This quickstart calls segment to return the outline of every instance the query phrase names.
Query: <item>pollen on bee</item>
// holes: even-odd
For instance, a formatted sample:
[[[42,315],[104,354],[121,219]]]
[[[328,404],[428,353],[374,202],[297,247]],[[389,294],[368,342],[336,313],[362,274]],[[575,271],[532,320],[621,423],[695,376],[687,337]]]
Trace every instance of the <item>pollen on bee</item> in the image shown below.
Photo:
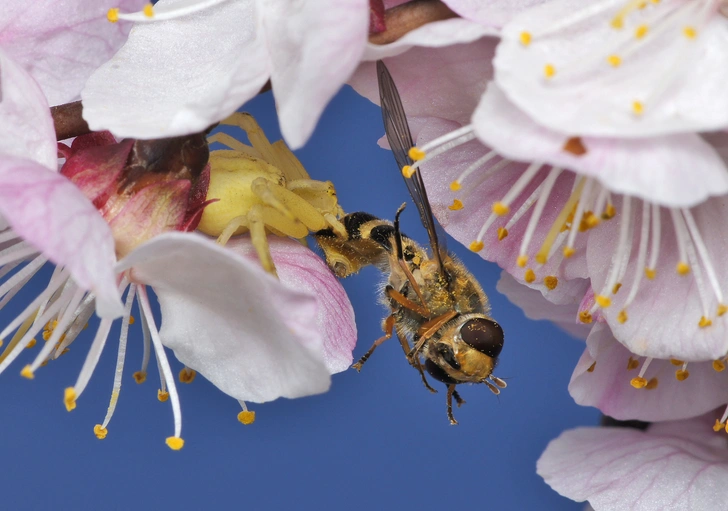
[[[607,58],[607,62],[613,67],[617,67],[621,65],[621,57],[617,56],[619,55],[609,55]]]
[[[712,364],[713,369],[717,372],[721,372],[725,370],[726,368],[726,363],[721,360],[714,360]]]
[[[180,450],[184,445],[184,441],[181,437],[169,437],[166,439],[166,443],[170,449],[175,450]]]
[[[255,422],[255,411],[244,410],[238,413],[237,418],[239,422],[245,425],[249,425]]]
[[[108,430],[100,424],[96,424],[93,429],[94,433],[97,438],[101,440],[105,439],[108,433]]]
[[[633,378],[632,378],[630,382],[631,386],[635,388],[636,389],[641,389],[647,386],[648,383],[646,379],[642,377],[638,376]]]
[[[677,273],[684,276],[690,273],[690,267],[686,262],[682,261],[681,261],[677,264],[676,269]]]
[[[482,241],[477,240],[472,242],[469,246],[469,249],[474,252],[478,252],[483,249],[484,245]]]
[[[603,308],[608,308],[611,304],[611,300],[609,297],[602,295],[595,295],[595,300],[598,305]]]
[[[460,190],[461,188],[461,184],[457,181],[452,181],[449,186],[450,190],[455,192]]]
[[[463,209],[463,203],[458,199],[454,199],[452,205],[448,206],[448,210],[449,209],[453,211],[457,211]]]
[[[416,147],[413,147],[409,149],[408,154],[409,156],[412,160],[417,161],[424,159],[426,157],[426,153],[420,149]]]
[[[528,283],[532,283],[536,280],[536,276],[534,271],[530,268],[525,272],[524,276],[524,280]]]
[[[685,369],[679,369],[681,370],[677,370],[675,374],[676,378],[678,381],[682,381],[686,380],[689,376],[689,371]]]
[[[402,167],[402,175],[406,178],[411,178],[414,173],[415,173],[416,169],[411,166],[407,165],[406,165]]]
[[[521,32],[519,37],[520,41],[523,46],[527,46],[531,43],[532,37],[531,33],[526,31],[522,31],[524,32]]]
[[[110,8],[107,12],[107,20],[112,23],[114,23],[118,22],[119,18],[119,8]]]
[[[556,69],[554,65],[552,64],[546,64],[544,67],[544,76],[549,79],[554,77],[556,73]]]
[[[497,231],[498,239],[500,242],[508,236],[508,230],[504,227],[499,227]]]
[[[528,256],[526,255],[519,255],[517,258],[516,263],[519,267],[524,268],[526,265],[528,261]]]
[[[704,328],[708,327],[712,325],[712,321],[708,318],[704,316],[701,316],[700,321],[699,319],[698,325],[700,328]]]
[[[544,278],[544,285],[550,290],[554,290],[558,285],[558,277],[549,275]]]

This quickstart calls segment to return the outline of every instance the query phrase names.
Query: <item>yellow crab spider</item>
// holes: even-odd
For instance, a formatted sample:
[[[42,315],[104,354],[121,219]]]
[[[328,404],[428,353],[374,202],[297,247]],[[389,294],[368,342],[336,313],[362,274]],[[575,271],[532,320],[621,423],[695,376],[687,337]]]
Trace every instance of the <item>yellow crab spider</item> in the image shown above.
[[[216,133],[208,138],[208,143],[219,142],[230,149],[212,151],[210,155],[210,182],[206,199],[219,199],[205,208],[198,227],[201,232],[218,238],[218,242],[224,245],[232,236],[249,233],[264,270],[276,274],[266,237],[268,233],[303,240],[309,233],[330,227],[343,236],[346,230],[338,219],[344,214],[338,203],[332,182],[312,180],[301,163],[281,139],[272,145],[252,116],[245,113],[235,113],[220,123],[240,127],[248,136],[251,145],[247,145],[224,133]]]

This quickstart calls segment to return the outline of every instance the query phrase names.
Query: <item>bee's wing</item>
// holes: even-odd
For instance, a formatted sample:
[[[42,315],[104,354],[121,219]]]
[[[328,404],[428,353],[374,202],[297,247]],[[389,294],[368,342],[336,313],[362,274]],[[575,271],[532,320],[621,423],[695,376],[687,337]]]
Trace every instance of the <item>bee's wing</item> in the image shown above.
[[[414,144],[400,97],[394,82],[384,63],[380,59],[377,63],[377,71],[383,120],[387,138],[400,170],[406,165],[412,165],[413,161],[408,154],[409,150]],[[433,256],[443,273],[446,274],[443,263],[448,254],[445,243],[446,237],[440,226],[434,218],[423,181],[418,169],[410,178],[404,178],[408,189],[419,211],[422,223],[426,229],[428,234]]]

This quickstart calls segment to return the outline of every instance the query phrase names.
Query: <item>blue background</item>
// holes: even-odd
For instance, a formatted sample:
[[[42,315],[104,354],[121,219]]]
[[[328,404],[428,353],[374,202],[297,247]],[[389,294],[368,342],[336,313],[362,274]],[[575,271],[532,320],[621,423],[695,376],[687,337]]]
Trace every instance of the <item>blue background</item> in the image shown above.
[[[69,354],[39,370],[32,382],[17,375],[36,350],[29,350],[0,377],[2,399],[0,453],[4,473],[0,483],[1,509],[192,509],[196,508],[297,509],[340,509],[357,510],[415,508],[424,510],[511,509],[555,510],[584,508],[555,494],[535,473],[535,463],[547,443],[564,429],[598,422],[598,412],[573,404],[566,386],[584,345],[545,322],[532,322],[495,290],[500,270],[450,240],[450,246],[474,273],[491,297],[493,313],[507,332],[498,375],[508,378],[508,387],[497,400],[484,386],[460,387],[467,404],[455,411],[460,424],[450,427],[445,414],[445,393],[430,395],[405,360],[396,340],[382,346],[358,375],[353,369],[334,376],[332,390],[324,395],[252,406],[258,414],[255,425],[243,426],[236,419],[239,406],[199,376],[191,385],[178,384],[182,400],[184,449],[173,453],[163,442],[172,432],[171,407],[157,401],[157,377],[151,369],[147,383],[137,386],[130,375],[139,367],[142,350],[139,323],[132,328],[120,401],[105,440],[97,441],[91,429],[104,418],[112,384],[119,325],[114,328],[100,363],[75,411],[67,413],[62,402],[63,388],[74,383],[91,339],[87,336],[74,343]],[[313,138],[298,154],[313,178],[333,181],[346,211],[362,210],[390,219],[399,205],[409,197],[389,152],[375,146],[383,132],[379,109],[347,88],[329,105]],[[359,339],[355,354],[356,360],[381,333],[380,323],[386,312],[377,303],[376,284],[382,277],[372,268],[343,282],[355,308]],[[272,141],[281,138],[269,92],[247,104]],[[0,314],[0,322],[6,324],[50,274],[45,272]],[[404,231],[423,242],[427,239],[412,208],[403,215]]]

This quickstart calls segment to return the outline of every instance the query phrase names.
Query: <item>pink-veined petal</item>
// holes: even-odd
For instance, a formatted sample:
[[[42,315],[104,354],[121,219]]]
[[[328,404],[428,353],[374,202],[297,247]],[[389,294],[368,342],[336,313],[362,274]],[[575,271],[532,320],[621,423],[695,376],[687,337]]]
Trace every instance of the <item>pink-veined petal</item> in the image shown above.
[[[368,33],[369,17],[369,4],[367,0],[319,0],[315,2],[296,0],[279,0],[275,2],[264,2],[260,4],[262,24],[271,61],[271,79],[284,138],[292,149],[300,148],[310,136],[325,106],[355,70],[364,50]]]
[[[696,511],[723,508],[728,500],[728,453],[724,438],[713,432],[708,417],[650,426],[647,431],[616,427],[579,428],[567,431],[550,443],[537,463],[537,471],[551,487],[561,495],[577,501],[589,500],[594,509],[600,511],[621,511],[627,509],[639,511]]]
[[[657,378],[657,387],[637,389],[630,384],[631,380],[639,375],[640,366],[628,369],[630,359],[636,360],[631,353],[614,338],[607,324],[597,322],[587,339],[587,347],[573,372],[568,391],[579,405],[597,407],[602,413],[619,420],[632,420],[655,421],[683,419],[703,414],[725,403],[728,389],[728,373],[715,371],[710,362],[691,363],[686,367],[690,377],[680,382],[676,377],[676,371],[681,369],[680,365],[676,366],[667,360],[652,360],[644,375],[645,379]]]
[[[95,207],[68,179],[32,161],[13,157],[4,156],[0,161],[0,213],[14,231],[55,263],[68,269],[78,285],[96,294],[96,310],[100,317],[119,317],[123,311],[117,288],[114,270],[116,259],[112,234],[108,225]]]
[[[539,290],[531,288],[519,282],[512,275],[503,271],[495,289],[503,294],[514,304],[523,310],[526,317],[532,320],[549,320],[570,334],[580,339],[586,339],[591,329],[591,325],[585,325],[577,321],[577,315],[579,308],[579,301],[576,297],[580,288],[582,296],[589,285],[588,281],[584,279],[575,279],[569,282],[575,289],[575,300],[570,303],[556,304],[549,301]]]
[[[255,402],[265,402],[281,397],[294,398],[324,392],[330,387],[330,376],[323,357],[323,339],[316,322],[318,311],[315,296],[303,290],[293,291],[265,272],[258,264],[242,257],[197,234],[172,232],[160,235],[142,245],[120,262],[119,271],[131,268],[133,280],[152,286],[158,297],[163,317],[160,335],[165,346],[171,348],[182,363],[199,372],[224,392],[237,399]]]
[[[716,150],[699,135],[692,133],[666,135],[642,139],[584,137],[580,139],[586,153],[578,156],[563,149],[570,136],[540,126],[512,103],[495,83],[491,82],[473,116],[473,124],[480,139],[506,157],[521,161],[542,161],[569,169],[597,180],[611,191],[635,196],[667,206],[681,207],[692,206],[710,197],[728,193],[728,169]],[[714,136],[715,142],[725,142],[718,136]]]
[[[25,158],[30,158],[55,171],[57,167],[56,137],[48,103],[37,83],[22,67],[0,49],[0,153]]]
[[[353,360],[352,353],[356,343],[357,335],[353,308],[341,284],[321,258],[298,241],[270,236],[268,242],[271,254],[281,283],[290,289],[298,291],[305,290],[313,294],[316,298],[318,309],[316,320],[317,327],[323,338],[324,361],[332,374],[346,370]],[[251,260],[258,260],[257,254],[249,238],[244,236],[231,239],[225,247]]]
[[[231,114],[243,103],[258,93],[269,77],[268,55],[264,43],[259,36],[257,7],[253,0],[240,0],[220,4],[200,12],[175,19],[136,25],[131,31],[127,42],[112,59],[98,69],[90,78],[81,94],[84,105],[83,115],[92,130],[107,129],[118,137],[147,138],[161,138],[198,132]],[[174,5],[173,0],[161,0],[156,6]]]
[[[645,9],[632,9],[621,21],[621,29],[614,28],[613,23],[619,12],[630,4],[624,1],[600,0],[585,2],[578,0],[552,0],[521,13],[505,26],[495,60],[496,80],[511,100],[540,124],[565,134],[587,136],[637,137],[686,132],[710,131],[728,127],[728,97],[723,91],[728,78],[728,19],[711,4],[676,0],[647,3]],[[685,36],[685,28],[692,29],[694,37]],[[522,41],[527,33],[527,45]]]
[[[0,12],[0,39],[3,49],[33,76],[44,92],[51,106],[76,100],[87,79],[96,68],[113,56],[126,39],[132,24],[122,22],[112,26],[107,19],[108,8],[117,7],[122,11],[134,11],[141,8],[148,0],[97,0],[90,2],[83,0],[72,0],[61,2],[54,0],[35,0],[31,2],[8,2]]]

